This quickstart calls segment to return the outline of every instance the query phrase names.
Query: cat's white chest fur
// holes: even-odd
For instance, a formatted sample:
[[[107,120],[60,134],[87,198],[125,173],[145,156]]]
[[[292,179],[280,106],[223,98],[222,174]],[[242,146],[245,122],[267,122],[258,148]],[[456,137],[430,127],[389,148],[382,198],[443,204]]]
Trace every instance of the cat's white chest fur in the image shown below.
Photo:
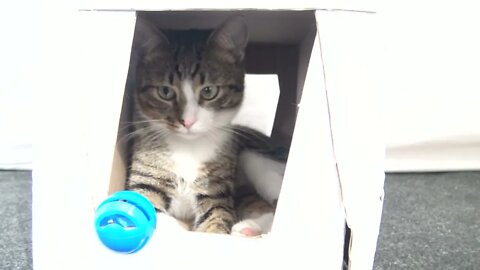
[[[176,217],[184,220],[188,220],[192,218],[193,210],[195,203],[195,195],[192,191],[192,186],[199,175],[199,172],[205,163],[215,158],[218,149],[228,137],[225,135],[221,137],[218,137],[216,141],[213,141],[208,138],[198,138],[194,140],[176,139],[169,139],[169,146],[171,153],[171,159],[173,163],[173,170],[178,177],[176,197],[172,202],[170,209],[170,213]]]
[[[201,137],[201,138],[189,140],[183,139],[172,139],[169,141],[169,145],[171,153],[171,158],[174,167],[173,170],[179,178],[183,178],[183,182],[188,185],[193,183],[198,176],[200,168],[207,162],[213,159],[219,146],[218,142],[213,142],[207,138]]]
[[[197,177],[199,168],[201,167],[202,162],[204,158],[182,151],[177,151],[173,153],[171,157],[174,164],[174,171],[178,177],[182,178],[184,182],[189,183],[193,183]]]

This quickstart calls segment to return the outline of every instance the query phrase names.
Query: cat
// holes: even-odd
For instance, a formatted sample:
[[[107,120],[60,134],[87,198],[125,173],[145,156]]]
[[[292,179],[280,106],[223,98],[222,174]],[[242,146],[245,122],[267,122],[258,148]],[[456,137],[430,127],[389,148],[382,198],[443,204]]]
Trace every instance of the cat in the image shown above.
[[[155,207],[159,220],[180,224],[182,228],[195,231],[251,236],[257,236],[270,231],[285,168],[286,154],[271,145],[268,137],[252,129],[231,124],[242,103],[244,93],[245,51],[248,40],[248,30],[242,16],[234,16],[228,19],[215,30],[186,30],[182,31],[160,30],[140,15],[137,20],[133,49],[136,58],[133,121],[134,126],[131,162],[126,187],[147,197]]]

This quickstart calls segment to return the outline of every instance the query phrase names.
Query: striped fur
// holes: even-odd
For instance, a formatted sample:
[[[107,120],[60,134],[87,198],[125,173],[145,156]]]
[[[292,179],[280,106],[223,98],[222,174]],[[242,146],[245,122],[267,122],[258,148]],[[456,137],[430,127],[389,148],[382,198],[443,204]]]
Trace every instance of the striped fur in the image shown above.
[[[172,216],[188,225],[189,229],[202,232],[229,233],[236,222],[247,217],[251,213],[261,211],[273,212],[273,207],[254,192],[247,194],[238,191],[254,186],[237,176],[238,154],[245,149],[255,149],[260,155],[279,156],[268,144],[268,137],[247,128],[229,125],[243,101],[244,77],[244,55],[247,39],[246,27],[240,17],[232,17],[214,31],[195,30],[179,31],[160,31],[140,16],[137,23],[133,50],[139,60],[136,69],[136,88],[134,92],[133,140],[131,161],[126,188],[140,193],[148,197],[158,211]]]

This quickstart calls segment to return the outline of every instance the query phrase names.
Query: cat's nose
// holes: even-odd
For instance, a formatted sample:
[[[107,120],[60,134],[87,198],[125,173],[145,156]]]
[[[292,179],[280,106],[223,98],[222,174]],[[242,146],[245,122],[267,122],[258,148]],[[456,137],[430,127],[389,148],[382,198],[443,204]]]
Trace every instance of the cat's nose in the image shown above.
[[[189,129],[195,124],[196,120],[197,119],[182,119],[181,121],[184,126],[188,129]]]

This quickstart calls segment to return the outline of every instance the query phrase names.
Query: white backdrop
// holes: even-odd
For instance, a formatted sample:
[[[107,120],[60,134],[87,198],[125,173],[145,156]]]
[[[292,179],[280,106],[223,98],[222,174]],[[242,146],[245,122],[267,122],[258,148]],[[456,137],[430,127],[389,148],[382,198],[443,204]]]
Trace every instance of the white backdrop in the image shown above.
[[[461,1],[447,1],[443,3],[436,1],[383,1],[381,11],[384,21],[382,29],[385,39],[385,58],[383,80],[384,94],[385,136],[387,144],[387,171],[480,169],[480,125],[478,119],[480,115],[480,36],[478,28],[480,19],[473,4],[466,5]],[[0,44],[0,157],[0,168],[31,169],[32,155],[32,135],[38,132],[48,132],[48,130],[32,130],[32,92],[41,90],[36,87],[34,77],[39,74],[41,27],[40,23],[41,9],[41,0],[6,1],[0,21],[2,40]],[[36,104],[35,111],[49,104]],[[55,119],[42,119],[42,121],[55,121]]]
[[[32,99],[33,91],[42,91],[35,86],[35,76],[39,73],[41,26],[41,1],[29,0],[21,0],[19,1],[7,1],[3,3],[2,13],[0,17],[0,33],[2,37],[0,45],[0,169],[31,169],[33,155],[32,151],[33,119],[33,104]],[[42,119],[42,121],[54,121],[54,119]],[[44,106],[48,104],[39,104],[38,109]],[[41,132],[48,132],[46,129]]]
[[[465,1],[408,1],[386,1],[384,8],[384,32],[386,47],[384,91],[385,95],[385,126],[387,145],[387,170],[399,171],[412,170],[443,170],[480,169],[480,78],[480,38],[478,9],[473,4],[465,5]]]

